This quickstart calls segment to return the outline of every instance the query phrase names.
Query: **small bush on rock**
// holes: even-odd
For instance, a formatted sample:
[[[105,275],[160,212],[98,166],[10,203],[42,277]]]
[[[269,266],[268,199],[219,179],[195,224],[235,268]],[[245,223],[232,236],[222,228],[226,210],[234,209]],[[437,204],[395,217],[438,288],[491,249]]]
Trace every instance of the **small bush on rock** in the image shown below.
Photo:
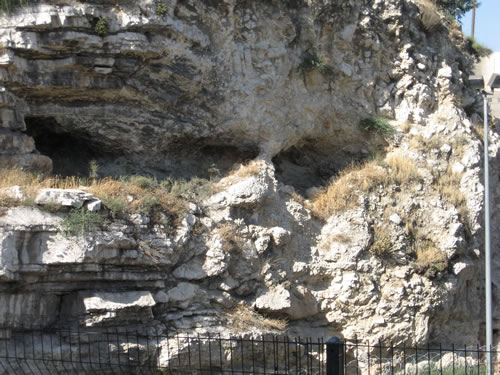
[[[156,14],[163,17],[164,16],[168,13],[168,9],[165,3],[162,2],[158,2],[156,5]]]
[[[317,71],[323,75],[330,77],[334,77],[334,70],[332,66],[325,63],[323,59],[317,55],[315,51],[306,51],[301,57],[301,61],[297,68],[298,73],[302,76],[303,80],[305,80],[305,76],[309,73],[313,71]]]
[[[472,37],[470,35],[467,39],[469,43],[469,45],[472,50],[474,54],[477,58],[486,57],[492,54],[494,52],[489,48],[480,43]]]
[[[385,135],[393,134],[395,131],[394,127],[390,124],[388,119],[380,117],[369,117],[361,120],[360,125],[363,130]]]
[[[100,17],[97,22],[94,29],[97,34],[101,36],[103,36],[107,34],[109,30],[108,21],[105,17]]]
[[[115,198],[107,196],[103,196],[101,197],[100,197],[105,207],[108,208],[114,218],[124,213],[126,205],[123,200],[119,198]]]
[[[375,240],[371,247],[369,248],[369,252],[374,255],[380,258],[386,258],[390,257],[393,252],[393,242],[391,238],[389,229],[383,226],[375,227]]]
[[[94,212],[91,212],[84,208],[79,209],[72,209],[69,214],[65,217],[61,223],[61,230],[64,236],[68,237],[75,236],[81,236],[86,233],[89,232],[97,231],[102,223],[103,219],[100,215]]]

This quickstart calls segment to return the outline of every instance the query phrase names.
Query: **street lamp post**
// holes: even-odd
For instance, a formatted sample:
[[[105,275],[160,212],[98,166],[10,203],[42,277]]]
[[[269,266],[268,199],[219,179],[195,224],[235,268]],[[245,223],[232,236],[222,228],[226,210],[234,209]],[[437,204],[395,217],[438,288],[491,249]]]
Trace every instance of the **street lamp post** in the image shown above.
[[[492,297],[491,262],[490,219],[489,162],[489,147],[488,108],[488,102],[487,97],[489,94],[485,88],[483,76],[472,76],[468,79],[472,87],[481,90],[484,104],[483,110],[484,136],[484,203],[485,221],[484,225],[485,239],[485,301],[486,335],[487,375],[493,375],[493,360],[492,356],[493,340]],[[500,87],[500,76],[494,73],[487,84],[492,90]]]
[[[493,375],[492,346],[493,342],[492,319],[492,292],[491,269],[491,257],[490,234],[490,205],[489,182],[489,150],[488,135],[489,131],[488,126],[488,107],[487,94],[486,90],[482,90],[484,106],[483,112],[484,122],[484,187],[485,191],[484,196],[485,224],[485,290],[486,324],[486,337],[487,359],[487,375]]]

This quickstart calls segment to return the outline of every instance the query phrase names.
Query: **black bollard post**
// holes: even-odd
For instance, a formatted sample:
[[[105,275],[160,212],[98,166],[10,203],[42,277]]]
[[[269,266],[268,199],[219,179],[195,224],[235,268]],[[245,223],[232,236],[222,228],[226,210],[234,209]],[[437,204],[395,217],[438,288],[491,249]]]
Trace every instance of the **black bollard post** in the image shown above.
[[[344,375],[344,344],[340,338],[335,336],[328,340],[326,344],[327,358],[326,375]]]

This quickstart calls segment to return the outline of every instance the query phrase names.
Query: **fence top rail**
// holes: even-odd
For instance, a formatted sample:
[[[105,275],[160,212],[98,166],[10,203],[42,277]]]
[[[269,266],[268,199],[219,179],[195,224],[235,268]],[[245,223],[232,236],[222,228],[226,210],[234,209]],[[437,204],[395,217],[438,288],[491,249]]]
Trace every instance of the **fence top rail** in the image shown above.
[[[0,340],[14,336],[39,337],[43,335],[61,335],[69,337],[81,336],[80,337],[104,336],[103,340],[120,338],[139,338],[161,340],[181,340],[189,343],[211,341],[234,343],[251,343],[267,345],[296,345],[325,348],[329,345],[342,345],[347,350],[373,350],[417,352],[453,352],[458,354],[463,353],[500,353],[494,349],[489,350],[484,346],[478,344],[464,345],[445,344],[447,345],[435,344],[413,345],[387,343],[383,342],[369,343],[356,340],[346,340],[342,339],[332,342],[323,338],[299,337],[291,337],[284,335],[267,334],[259,335],[244,334],[239,336],[237,335],[205,332],[203,333],[167,332],[153,328],[138,329],[116,328],[105,327],[101,328],[82,328],[38,327],[0,327]],[[2,334],[7,332],[11,334]]]

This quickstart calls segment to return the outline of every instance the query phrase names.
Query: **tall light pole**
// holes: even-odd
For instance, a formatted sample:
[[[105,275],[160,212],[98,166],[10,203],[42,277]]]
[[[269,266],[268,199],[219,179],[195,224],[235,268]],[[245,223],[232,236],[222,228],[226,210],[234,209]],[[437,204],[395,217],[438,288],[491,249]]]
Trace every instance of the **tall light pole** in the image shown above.
[[[486,337],[487,375],[493,375],[493,363],[492,352],[493,344],[492,293],[491,264],[490,219],[489,162],[489,147],[488,108],[488,95],[492,95],[486,91],[483,76],[472,76],[468,78],[471,86],[476,89],[480,89],[483,99],[484,146],[484,207],[485,219],[484,223],[485,241],[485,301]],[[493,73],[487,85],[492,89],[500,88],[500,75]]]
[[[488,124],[488,100],[486,90],[482,91],[484,106],[483,112],[484,122],[484,187],[485,191],[484,196],[485,224],[485,290],[486,324],[487,371],[487,375],[493,375],[493,362],[492,355],[493,333],[492,329],[493,325],[492,316],[492,292],[491,269],[491,257],[490,234],[490,210],[489,177],[489,148],[488,137],[489,133]]]
[[[475,30],[475,24],[476,12],[477,0],[474,0],[473,3],[472,15],[471,32],[471,36],[474,40]]]

